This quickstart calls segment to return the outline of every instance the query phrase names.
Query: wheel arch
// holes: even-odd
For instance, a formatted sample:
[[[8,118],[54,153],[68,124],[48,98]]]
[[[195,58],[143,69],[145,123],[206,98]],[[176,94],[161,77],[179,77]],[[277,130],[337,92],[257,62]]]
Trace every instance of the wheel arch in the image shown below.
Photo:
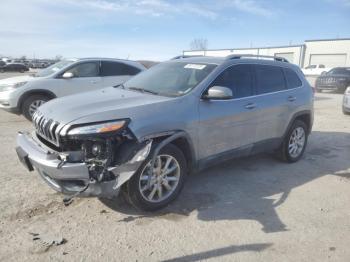
[[[312,129],[313,121],[312,111],[310,110],[302,110],[304,111],[300,111],[294,114],[289,123],[283,137],[284,139],[287,134],[289,130],[293,124],[296,120],[300,120],[304,122],[306,125],[308,129],[306,134],[310,134]]]
[[[158,133],[154,134],[142,140],[152,139],[155,146],[153,153],[155,157],[158,152],[159,152],[161,148],[168,144],[172,144],[178,147],[183,153],[185,157],[189,171],[189,174],[196,169],[196,158],[194,146],[191,138],[185,131],[177,130],[178,131],[173,131]]]
[[[51,99],[57,98],[57,96],[51,91],[43,89],[34,89],[36,90],[31,90],[27,91],[20,96],[17,107],[18,107],[19,110],[22,111],[23,102],[29,97],[33,95],[43,95],[47,96]]]

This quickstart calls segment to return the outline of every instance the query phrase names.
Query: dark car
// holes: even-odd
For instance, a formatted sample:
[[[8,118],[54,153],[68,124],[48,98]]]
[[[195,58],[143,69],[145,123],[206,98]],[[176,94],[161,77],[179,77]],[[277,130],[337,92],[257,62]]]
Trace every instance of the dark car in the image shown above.
[[[0,68],[0,72],[20,72],[22,73],[29,70],[28,67],[23,64],[17,63],[10,63],[12,64],[7,64],[1,67]]]
[[[315,87],[317,92],[322,92],[322,90],[331,90],[343,93],[345,92],[346,88],[350,86],[350,67],[337,67],[332,69],[328,72],[318,77],[316,81],[316,85]]]

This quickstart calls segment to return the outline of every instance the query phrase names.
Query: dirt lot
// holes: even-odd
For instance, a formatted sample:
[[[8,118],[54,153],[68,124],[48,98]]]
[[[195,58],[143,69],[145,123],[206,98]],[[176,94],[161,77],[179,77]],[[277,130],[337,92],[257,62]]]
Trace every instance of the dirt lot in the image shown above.
[[[14,150],[16,131],[31,129],[31,125],[24,118],[0,111],[0,158],[2,162],[0,173],[0,261],[98,261],[197,261],[202,260],[245,261],[350,261],[350,159],[350,117],[341,113],[341,95],[325,93],[317,95],[315,103],[315,124],[304,158],[296,164],[281,163],[267,154],[233,161],[190,176],[180,197],[175,203],[159,213],[139,213],[120,200],[114,203],[108,202],[103,203],[97,199],[76,199],[69,207],[63,207],[62,196],[52,191],[34,172],[28,173],[18,161]],[[47,249],[42,246],[40,240],[33,241],[30,233],[61,235],[66,240],[64,244]]]

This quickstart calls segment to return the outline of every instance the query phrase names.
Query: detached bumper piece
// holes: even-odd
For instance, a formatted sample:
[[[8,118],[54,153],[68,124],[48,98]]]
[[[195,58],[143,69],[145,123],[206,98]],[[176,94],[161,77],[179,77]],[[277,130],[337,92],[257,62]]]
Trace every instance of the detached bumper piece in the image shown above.
[[[124,183],[137,171],[139,167],[148,155],[150,150],[150,143],[141,149],[132,160],[122,165],[115,167],[110,167],[110,171],[115,175],[116,179],[99,182],[90,178],[88,166],[83,162],[74,162],[76,163],[65,162],[62,166],[62,161],[58,152],[52,151],[35,139],[35,136],[27,133],[19,133],[17,137],[17,143],[18,147],[16,148],[17,154],[22,164],[30,171],[36,170],[47,184],[53,189],[67,195],[79,195],[79,197],[106,197],[111,198],[119,193],[120,186]]]

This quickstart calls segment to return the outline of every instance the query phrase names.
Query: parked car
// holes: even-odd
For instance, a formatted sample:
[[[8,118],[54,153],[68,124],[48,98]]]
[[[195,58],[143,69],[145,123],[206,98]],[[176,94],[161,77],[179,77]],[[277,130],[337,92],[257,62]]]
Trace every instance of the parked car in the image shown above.
[[[350,67],[336,67],[331,70],[327,73],[318,77],[316,80],[315,89],[316,87],[316,92],[322,92],[322,90],[329,90],[336,91],[341,93],[345,93],[346,88],[350,86]]]
[[[346,90],[344,94],[343,101],[343,105],[342,107],[343,113],[347,115],[350,114],[350,85]]]
[[[0,67],[0,72],[18,72],[23,73],[29,70],[29,68],[23,64],[17,63],[8,63],[10,64],[6,64]]]
[[[325,65],[321,64],[318,64],[314,65],[310,65],[306,67],[303,69],[302,70],[305,76],[306,75],[321,75],[329,71],[330,69],[331,68],[326,68]]]
[[[27,119],[31,120],[33,114],[38,107],[51,99],[68,95],[85,92],[98,89],[109,86],[119,85],[140,72],[146,70],[144,66],[137,62],[127,60],[109,59],[96,58],[90,59],[76,59],[64,60],[38,72],[37,74],[30,76],[24,76],[8,78],[0,81],[0,107],[8,111],[16,113],[22,113]]]
[[[17,152],[20,160],[30,170],[36,169],[44,180],[55,190],[71,196],[66,201],[75,196],[93,196],[114,198],[122,189],[130,202],[138,208],[146,210],[155,210],[163,207],[176,198],[182,187],[188,173],[234,157],[251,155],[259,152],[272,151],[287,162],[295,162],[302,158],[313,123],[313,92],[300,69],[280,58],[271,57],[272,60],[254,59],[236,55],[225,58],[202,57],[198,58],[177,59],[161,63],[138,75],[119,86],[53,100],[39,108],[33,118],[36,134],[19,133],[17,139]]]

